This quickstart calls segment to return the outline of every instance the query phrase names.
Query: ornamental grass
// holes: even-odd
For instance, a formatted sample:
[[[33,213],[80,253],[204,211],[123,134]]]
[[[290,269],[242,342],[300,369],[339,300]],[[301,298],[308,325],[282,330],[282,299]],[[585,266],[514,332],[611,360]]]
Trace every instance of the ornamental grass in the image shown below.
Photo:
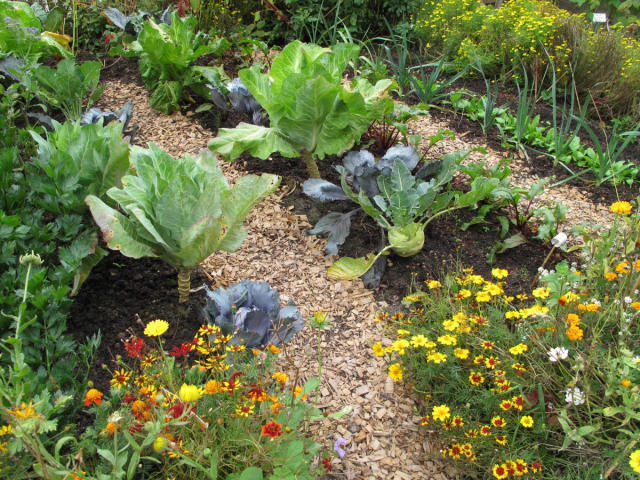
[[[501,281],[513,273],[494,268],[491,278],[483,278],[467,268],[438,280],[427,280],[422,288],[416,289],[402,302],[410,308],[410,315],[379,315],[395,329],[395,340],[373,344],[374,355],[388,358],[390,377],[397,382],[404,381],[419,397],[423,432],[440,443],[442,457],[454,462],[460,470],[477,478],[530,478],[567,479],[634,478],[640,471],[640,406],[638,402],[640,391],[640,220],[636,206],[626,202],[617,202],[610,206],[615,218],[611,228],[599,231],[583,226],[575,230],[584,242],[575,248],[582,250],[584,265],[560,263],[552,271],[542,270],[537,284],[525,292],[507,296]]]

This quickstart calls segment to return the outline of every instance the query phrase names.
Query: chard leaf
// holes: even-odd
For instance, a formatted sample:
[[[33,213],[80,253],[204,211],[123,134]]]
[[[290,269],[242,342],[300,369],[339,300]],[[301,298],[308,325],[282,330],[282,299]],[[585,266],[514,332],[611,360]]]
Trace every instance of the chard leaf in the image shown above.
[[[308,179],[303,184],[303,192],[308,196],[317,201],[323,202],[341,200],[348,200],[349,198],[341,188],[325,180],[319,179]]]

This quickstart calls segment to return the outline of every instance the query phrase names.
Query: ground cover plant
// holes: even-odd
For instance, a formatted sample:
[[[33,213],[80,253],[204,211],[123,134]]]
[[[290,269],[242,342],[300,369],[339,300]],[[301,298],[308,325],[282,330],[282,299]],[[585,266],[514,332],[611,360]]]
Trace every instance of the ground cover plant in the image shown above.
[[[585,242],[580,247],[586,254],[584,266],[558,264],[553,271],[542,270],[538,283],[534,280],[530,290],[506,296],[500,282],[511,273],[501,268],[492,269],[492,278],[484,278],[469,269],[425,282],[403,300],[413,314],[393,324],[398,337],[391,345],[374,344],[375,355],[389,358],[389,376],[395,381],[406,380],[422,398],[422,425],[440,437],[443,457],[456,462],[465,471],[499,479],[517,477],[562,478],[606,478],[614,473],[622,478],[632,478],[638,470],[637,455],[638,415],[635,394],[640,366],[635,338],[638,334],[638,289],[640,266],[637,259],[637,213],[629,202],[616,202],[610,206],[616,217],[612,227],[596,236],[588,226],[581,228]]]

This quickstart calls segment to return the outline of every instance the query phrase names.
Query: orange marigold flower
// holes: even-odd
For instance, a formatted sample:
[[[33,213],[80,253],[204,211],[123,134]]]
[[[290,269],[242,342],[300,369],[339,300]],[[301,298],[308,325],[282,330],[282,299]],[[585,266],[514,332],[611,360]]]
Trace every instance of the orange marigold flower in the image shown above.
[[[281,425],[275,422],[275,420],[271,422],[264,425],[261,432],[262,436],[267,436],[273,439],[283,434],[282,430]]]
[[[86,394],[84,401],[85,406],[89,407],[91,404],[99,405],[102,403],[102,399],[103,393],[96,389],[92,388]]]
[[[104,430],[107,434],[112,435],[116,432],[117,428],[118,428],[115,422],[108,422]]]
[[[630,203],[625,201],[618,201],[613,203],[610,207],[611,212],[622,215],[627,215],[631,213],[632,207]]]
[[[627,388],[631,385],[632,382],[627,378],[623,378],[621,381],[621,385]]]
[[[219,393],[222,391],[222,387],[220,383],[218,381],[211,379],[204,385],[203,390],[205,394],[214,394]]]
[[[571,325],[566,331],[567,336],[570,340],[575,341],[582,340],[583,338],[583,330],[579,327],[575,325]]]
[[[604,276],[606,280],[611,282],[611,281],[615,280],[618,276],[616,273],[612,272],[606,272]]]
[[[567,315],[567,321],[569,324],[578,326],[580,323],[580,318],[578,315],[571,313]]]

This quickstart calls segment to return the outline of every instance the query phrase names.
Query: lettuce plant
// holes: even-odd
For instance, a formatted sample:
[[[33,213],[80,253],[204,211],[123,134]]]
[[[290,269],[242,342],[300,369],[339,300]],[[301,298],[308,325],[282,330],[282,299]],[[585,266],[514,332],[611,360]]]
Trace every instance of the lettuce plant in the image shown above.
[[[428,164],[413,175],[410,170],[418,164],[419,154],[397,151],[376,163],[368,152],[359,152],[345,159],[345,166],[341,171],[341,188],[346,197],[356,203],[386,231],[388,243],[379,253],[356,259],[345,257],[339,259],[329,269],[329,276],[334,279],[353,279],[366,273],[381,256],[390,250],[400,256],[407,257],[417,254],[423,247],[425,240],[424,230],[429,223],[439,216],[457,209],[472,206],[487,196],[498,185],[495,179],[477,178],[470,184],[471,190],[465,193],[451,190],[448,186],[460,163],[472,150],[465,150],[443,156],[439,164],[432,165]],[[436,173],[429,181],[424,179]],[[409,149],[413,147],[394,147]]]
[[[187,155],[178,161],[152,143],[147,149],[132,146],[132,164],[138,175],[127,175],[122,180],[123,188],[111,188],[106,194],[119,205],[121,212],[110,207],[96,196],[90,194],[85,200],[109,247],[121,251],[124,255],[135,258],[148,257],[158,257],[175,267],[178,271],[179,302],[188,300],[191,270],[216,250],[235,251],[241,244],[247,233],[241,223],[254,206],[277,188],[280,178],[269,174],[245,176],[236,181],[234,187],[230,188],[222,172],[215,163],[207,163],[207,158],[196,159]]]
[[[112,48],[109,55],[120,55],[140,58],[139,65],[141,76],[146,86],[151,92],[150,104],[155,108],[165,113],[170,113],[179,108],[179,102],[188,96],[185,88],[189,88],[202,97],[207,97],[209,93],[206,83],[219,84],[225,76],[222,66],[198,66],[193,63],[203,55],[214,54],[220,55],[231,45],[224,37],[212,40],[203,32],[196,32],[197,19],[192,16],[179,17],[176,12],[172,12],[170,24],[158,24],[152,19],[147,20],[137,38],[125,49],[120,46]]]
[[[281,309],[279,293],[271,288],[266,282],[244,281],[231,284],[227,289],[221,288],[214,290],[207,289],[207,305],[204,311],[207,322],[219,326],[225,335],[233,334],[231,343],[235,345],[242,343],[248,348],[263,347],[271,343],[276,346],[288,341],[304,327],[303,317],[293,302]]]
[[[332,154],[342,154],[353,146],[367,130],[371,122],[383,116],[385,108],[385,97],[392,84],[392,80],[379,80],[374,87],[364,78],[349,86],[342,85],[343,73],[348,63],[357,59],[360,47],[349,43],[340,43],[330,48],[294,41],[286,46],[274,60],[269,73],[264,73],[256,66],[239,71],[239,76],[243,83],[268,114],[270,127],[240,123],[235,129],[220,129],[218,136],[209,142],[209,149],[232,161],[246,151],[264,160],[276,151],[288,158],[301,157],[305,162],[311,179],[320,177],[316,159]]]

